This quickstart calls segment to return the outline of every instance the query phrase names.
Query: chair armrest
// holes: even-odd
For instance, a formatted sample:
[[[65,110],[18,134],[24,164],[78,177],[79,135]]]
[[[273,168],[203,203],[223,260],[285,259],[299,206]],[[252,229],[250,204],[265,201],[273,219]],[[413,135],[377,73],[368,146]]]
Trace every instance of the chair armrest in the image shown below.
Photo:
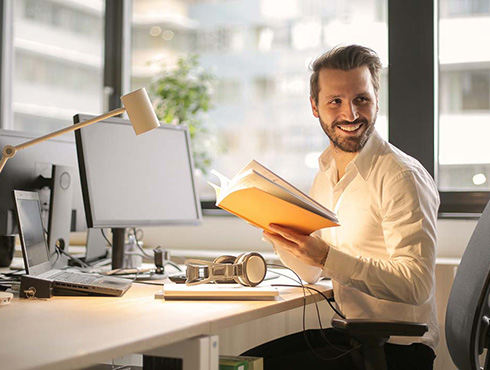
[[[418,323],[399,321],[389,321],[383,320],[379,321],[375,321],[367,319],[346,319],[334,318],[331,323],[333,328],[354,337],[378,337],[401,336],[421,336],[428,331],[428,326],[424,323]]]

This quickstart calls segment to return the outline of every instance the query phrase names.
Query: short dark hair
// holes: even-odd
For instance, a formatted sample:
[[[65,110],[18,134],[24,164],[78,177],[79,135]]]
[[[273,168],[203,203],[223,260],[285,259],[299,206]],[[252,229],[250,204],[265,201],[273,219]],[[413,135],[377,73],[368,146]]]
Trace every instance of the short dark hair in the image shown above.
[[[310,78],[310,96],[318,105],[319,85],[319,74],[322,69],[338,69],[348,71],[363,66],[367,66],[371,74],[375,94],[378,95],[380,80],[380,73],[382,66],[380,59],[375,51],[366,47],[358,45],[350,45],[348,46],[338,47],[326,52],[313,61],[310,67],[313,73]]]

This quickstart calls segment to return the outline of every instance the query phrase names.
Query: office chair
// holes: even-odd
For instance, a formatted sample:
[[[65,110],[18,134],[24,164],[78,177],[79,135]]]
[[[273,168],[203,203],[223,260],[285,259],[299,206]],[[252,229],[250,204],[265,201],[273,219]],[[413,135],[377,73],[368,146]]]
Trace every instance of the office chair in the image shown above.
[[[479,362],[479,356],[487,349],[483,370],[490,370],[490,357],[488,349],[490,342],[490,303],[489,299],[490,285],[490,201],[486,207],[471,237],[463,256],[453,283],[447,307],[445,326],[446,330],[446,340],[451,358],[459,370],[472,370],[481,369]],[[402,336],[421,336],[428,330],[426,324],[388,321],[377,321],[333,318],[332,327],[350,336],[359,342],[363,348],[364,363],[366,370],[376,369],[381,370],[387,369],[383,346],[391,335]]]

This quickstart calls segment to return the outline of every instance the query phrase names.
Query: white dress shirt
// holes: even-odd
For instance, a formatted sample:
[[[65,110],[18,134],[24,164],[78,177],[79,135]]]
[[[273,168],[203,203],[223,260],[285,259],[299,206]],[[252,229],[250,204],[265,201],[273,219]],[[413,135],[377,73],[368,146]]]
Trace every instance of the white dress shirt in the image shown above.
[[[295,270],[305,281],[314,282],[322,276],[332,277],[335,300],[339,308],[347,318],[358,318],[388,320],[397,320],[428,323],[429,331],[422,337],[391,337],[389,342],[399,344],[423,343],[433,348],[437,346],[439,339],[435,300],[435,257],[437,212],[439,205],[439,197],[436,185],[431,177],[419,162],[385,141],[374,131],[364,148],[348,165],[344,176],[337,182],[337,169],[329,146],[319,158],[320,168],[311,190],[312,197],[328,208],[336,212],[341,226],[335,228],[323,229],[317,233],[331,246],[323,270],[300,262],[285,251],[280,251],[280,256],[284,263]]]

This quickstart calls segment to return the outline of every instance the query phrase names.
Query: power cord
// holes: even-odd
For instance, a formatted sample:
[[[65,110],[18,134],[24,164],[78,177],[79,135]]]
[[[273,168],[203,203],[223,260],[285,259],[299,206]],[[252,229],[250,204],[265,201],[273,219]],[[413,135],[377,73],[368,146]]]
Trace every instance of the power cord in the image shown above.
[[[320,314],[317,302],[315,302],[315,306],[317,314],[317,316],[320,328],[320,334],[325,341],[334,349],[341,352],[345,352],[345,350],[337,347],[332,343],[330,341],[323,330],[324,329],[322,325]],[[328,302],[330,306],[337,314],[343,318],[346,318],[336,310],[331,304],[329,299],[319,290],[311,287],[305,286],[309,293],[314,294],[310,291],[314,291],[318,293]],[[301,287],[298,285],[278,284],[274,284],[270,286],[292,287]],[[282,276],[290,278],[287,275],[281,274]]]
[[[69,258],[71,260],[78,264],[80,267],[85,268],[89,268],[90,266],[86,263],[78,258],[73,256],[65,251],[63,249],[56,245],[56,249],[57,253],[62,254]]]
[[[142,237],[143,239],[144,233],[143,235],[143,230],[141,229],[132,228],[133,233],[132,234],[134,238],[137,248],[142,252],[143,256],[145,256],[149,258],[153,258],[155,256],[153,256],[148,253],[140,246],[139,242]],[[137,236],[138,232],[140,233],[140,237]]]
[[[56,247],[54,251],[50,256],[50,261],[52,257],[53,258],[54,255],[56,255],[56,259],[51,263],[53,266],[57,263],[61,255],[61,254],[58,250]]]
[[[328,302],[330,306],[336,314],[345,319],[345,316],[336,309],[322,292],[315,288],[305,286],[297,273],[289,267],[276,264],[267,264],[267,266],[282,268],[285,268],[290,271],[296,276],[297,280],[285,274],[280,273],[276,271],[270,271],[284,277],[288,278],[300,284],[299,285],[277,284],[271,284],[271,286],[296,287],[303,289],[303,315],[302,319],[304,337],[307,344],[310,349],[315,356],[325,361],[333,361],[345,356],[354,351],[359,349],[361,345],[356,346],[351,349],[347,350],[337,347],[329,341],[324,332],[318,307],[317,302],[314,302],[316,307],[317,315],[322,337],[330,347],[342,353],[340,355],[333,357],[326,357],[317,352],[308,339],[306,329],[306,288],[312,295],[311,290],[312,290],[322,295],[323,298]]]
[[[105,231],[102,227],[100,230],[101,230],[101,233],[104,238],[110,247],[112,247],[112,243],[111,242],[108,238],[105,233]]]

